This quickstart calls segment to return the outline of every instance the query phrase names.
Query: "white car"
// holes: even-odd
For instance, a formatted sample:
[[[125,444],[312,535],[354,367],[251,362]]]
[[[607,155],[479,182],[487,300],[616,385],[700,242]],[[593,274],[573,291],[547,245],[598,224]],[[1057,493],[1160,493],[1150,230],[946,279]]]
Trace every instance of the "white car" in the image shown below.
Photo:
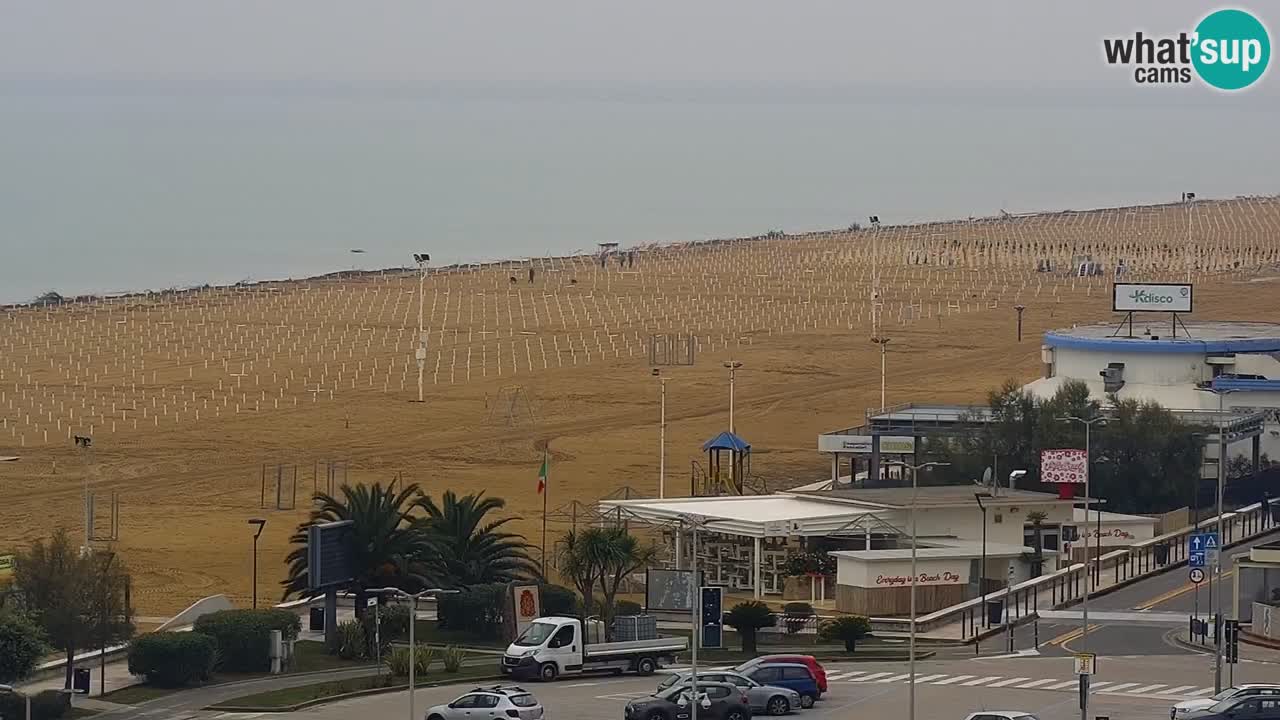
[[[479,687],[459,697],[450,703],[429,708],[424,715],[424,720],[495,720],[499,718],[521,720],[542,720],[544,714],[543,707],[534,696],[518,686],[496,686]]]
[[[1036,715],[1022,711],[995,711],[990,710],[986,711],[974,712],[967,716],[966,720],[1039,720]]]
[[[1192,717],[1194,714],[1208,709],[1222,700],[1260,695],[1275,696],[1280,695],[1280,684],[1243,684],[1237,687],[1226,688],[1214,696],[1183,701],[1172,706],[1170,713],[1171,720],[1175,720]]]

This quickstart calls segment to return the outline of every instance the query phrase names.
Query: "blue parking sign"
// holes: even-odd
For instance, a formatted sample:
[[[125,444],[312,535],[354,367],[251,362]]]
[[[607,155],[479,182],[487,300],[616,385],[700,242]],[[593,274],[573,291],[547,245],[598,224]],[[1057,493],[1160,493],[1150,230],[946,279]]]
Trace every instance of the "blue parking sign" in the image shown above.
[[[1188,556],[1188,566],[1192,568],[1202,568],[1206,566],[1206,554],[1201,550],[1200,552],[1191,552]]]

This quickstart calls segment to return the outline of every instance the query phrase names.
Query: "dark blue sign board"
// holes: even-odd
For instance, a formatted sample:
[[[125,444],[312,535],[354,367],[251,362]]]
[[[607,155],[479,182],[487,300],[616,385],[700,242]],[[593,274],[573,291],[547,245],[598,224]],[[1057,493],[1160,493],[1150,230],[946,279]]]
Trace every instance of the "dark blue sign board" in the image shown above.
[[[1188,556],[1188,567],[1193,568],[1201,568],[1206,567],[1206,557],[1203,551],[1191,552]]]
[[[1188,536],[1188,552],[1193,553],[1204,552],[1210,550],[1215,550],[1219,549],[1218,537],[1216,532],[1204,532],[1202,533],[1193,533]]]
[[[349,520],[312,525],[308,529],[308,582],[310,590],[322,590],[346,584],[352,581],[355,575],[351,540],[354,529],[354,522]]]
[[[723,646],[723,588],[705,586],[701,588],[701,622],[702,626],[701,647],[706,648],[719,648]]]

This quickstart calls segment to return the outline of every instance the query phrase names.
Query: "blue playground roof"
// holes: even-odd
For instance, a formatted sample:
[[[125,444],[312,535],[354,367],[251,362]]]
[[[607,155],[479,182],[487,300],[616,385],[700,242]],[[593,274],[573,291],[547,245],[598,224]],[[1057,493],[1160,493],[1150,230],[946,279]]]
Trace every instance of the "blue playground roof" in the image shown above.
[[[725,431],[705,443],[702,448],[704,451],[713,449],[724,450],[728,450],[738,452],[745,452],[749,451],[751,447],[749,443],[742,438],[730,432]]]

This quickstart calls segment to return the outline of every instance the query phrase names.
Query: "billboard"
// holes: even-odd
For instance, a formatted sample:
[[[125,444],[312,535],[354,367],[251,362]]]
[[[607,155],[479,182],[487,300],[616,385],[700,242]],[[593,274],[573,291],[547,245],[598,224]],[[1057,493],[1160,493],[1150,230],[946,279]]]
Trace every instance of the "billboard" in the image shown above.
[[[1082,484],[1086,482],[1088,467],[1087,454],[1085,450],[1075,449],[1045,449],[1041,453],[1040,480],[1045,483],[1057,483]]]
[[[541,615],[541,601],[539,585],[531,584],[513,584],[510,588],[516,637],[525,630],[525,628]]]
[[[1122,312],[1144,311],[1149,312],[1171,312],[1188,313],[1192,312],[1193,296],[1191,284],[1115,283],[1113,287],[1113,311]]]
[[[822,452],[870,454],[872,450],[872,436],[866,435],[851,435],[825,434],[818,437],[818,451]],[[880,436],[880,451],[885,454],[911,454],[915,452],[915,436]]]
[[[354,522],[349,520],[312,525],[308,527],[308,579],[310,590],[320,590],[345,584],[354,579],[354,559],[352,555],[352,535],[354,528]]]
[[[694,596],[693,575],[692,571],[656,569],[649,569],[646,573],[646,611],[662,610],[679,611],[689,611],[693,610]]]

